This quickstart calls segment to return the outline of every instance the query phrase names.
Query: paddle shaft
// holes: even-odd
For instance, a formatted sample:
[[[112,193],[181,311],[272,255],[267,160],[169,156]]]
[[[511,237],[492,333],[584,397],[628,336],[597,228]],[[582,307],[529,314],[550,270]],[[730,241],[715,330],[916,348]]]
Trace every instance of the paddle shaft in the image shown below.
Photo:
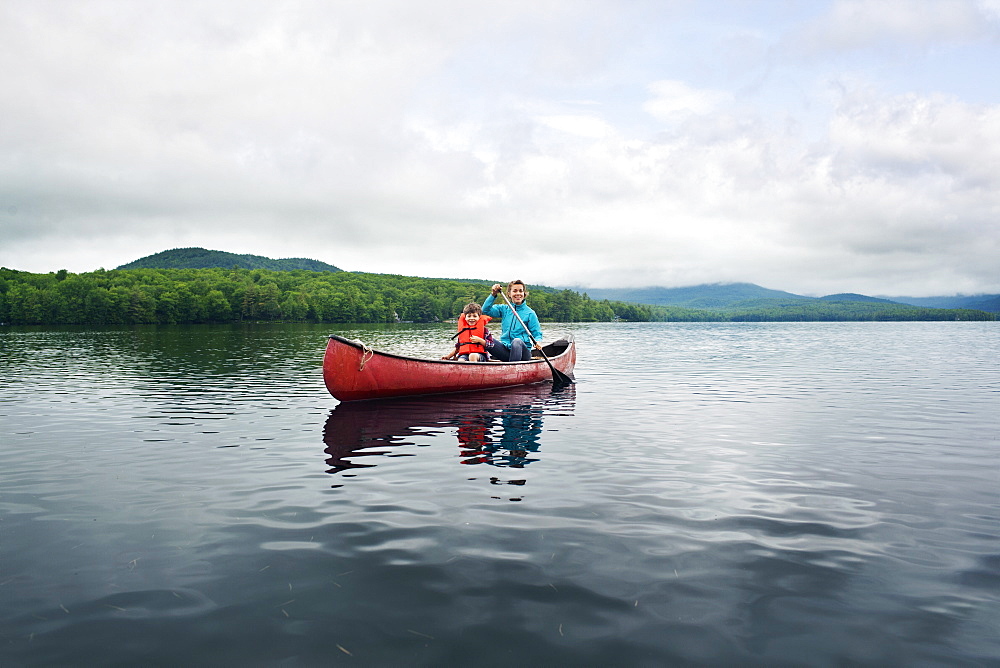
[[[500,293],[510,307],[512,312],[526,332],[531,340],[537,347],[543,358],[548,365],[552,373],[554,383],[566,385],[574,382],[569,376],[556,369],[538,342],[527,327],[523,320],[517,312],[515,306],[509,299],[502,289]]]

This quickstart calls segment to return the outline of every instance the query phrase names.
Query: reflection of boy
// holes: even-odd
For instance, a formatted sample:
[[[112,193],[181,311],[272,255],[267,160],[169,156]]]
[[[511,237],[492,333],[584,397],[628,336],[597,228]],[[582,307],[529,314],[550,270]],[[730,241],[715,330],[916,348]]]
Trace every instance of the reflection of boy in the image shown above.
[[[482,315],[481,307],[475,303],[468,303],[458,319],[457,343],[454,350],[441,359],[454,359],[477,362],[487,360],[486,347],[488,345],[486,325],[492,318]]]
[[[492,417],[485,415],[460,416],[457,434],[460,446],[460,455],[464,458],[461,463],[470,465],[483,463],[487,463],[491,460],[492,454],[489,448],[491,441],[489,433]]]

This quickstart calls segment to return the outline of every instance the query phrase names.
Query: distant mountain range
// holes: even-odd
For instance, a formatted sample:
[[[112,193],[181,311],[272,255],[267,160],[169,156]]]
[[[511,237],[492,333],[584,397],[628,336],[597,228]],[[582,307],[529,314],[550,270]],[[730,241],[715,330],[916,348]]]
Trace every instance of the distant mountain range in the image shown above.
[[[247,254],[237,254],[195,247],[168,250],[136,260],[118,267],[118,269],[138,269],[143,268],[176,269],[231,268],[235,266],[246,269],[263,269],[275,271],[289,271],[298,270],[340,272],[339,268],[320,261],[302,258],[273,259],[262,256]]]
[[[574,287],[576,291],[586,293],[590,298],[601,300],[605,299],[664,306],[676,306],[698,309],[729,309],[759,307],[763,305],[784,306],[818,301],[833,302],[849,302],[894,303],[931,308],[959,308],[980,310],[1000,314],[1000,295],[959,296],[918,298],[902,297],[874,297],[851,293],[835,294],[817,298],[766,288],[750,283],[718,283],[674,288],[655,287],[606,289]]]
[[[891,297],[891,301],[917,306],[935,308],[963,308],[981,310],[1000,314],[1000,295],[978,295],[973,296],[933,297],[923,298],[901,297]]]
[[[874,297],[851,293],[834,294],[817,298],[766,288],[750,283],[716,283],[674,288],[657,287],[600,289],[577,286],[568,289],[587,294],[591,299],[619,301],[660,306],[672,306],[703,310],[723,310],[798,307],[815,302],[838,303],[862,302],[888,304],[901,304],[926,308],[953,309],[971,309],[1000,314],[1000,295],[988,295],[916,298],[906,297]],[[318,260],[302,258],[273,259],[252,254],[237,254],[194,247],[168,250],[121,265],[118,269],[159,268],[168,269],[229,268],[236,266],[246,269],[264,269],[276,271],[289,271],[298,270],[338,272],[343,270]],[[544,286],[534,286],[543,291],[555,290]]]

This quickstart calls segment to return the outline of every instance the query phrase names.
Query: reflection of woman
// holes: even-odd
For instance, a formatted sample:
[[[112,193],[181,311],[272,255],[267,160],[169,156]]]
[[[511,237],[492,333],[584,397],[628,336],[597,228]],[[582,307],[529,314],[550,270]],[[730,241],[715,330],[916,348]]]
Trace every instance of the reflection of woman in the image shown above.
[[[520,468],[537,459],[529,457],[529,453],[537,453],[540,446],[539,440],[542,429],[541,411],[534,411],[530,405],[520,405],[503,408],[498,412],[458,417],[458,436],[462,450],[463,464],[475,464],[486,463],[494,466]],[[489,431],[498,414],[501,434],[497,440],[490,439]]]
[[[529,457],[529,453],[537,453],[540,446],[539,438],[542,431],[542,421],[540,412],[533,410],[531,406],[526,405],[513,407],[502,411],[501,416],[502,433],[498,449],[505,449],[508,454],[504,457],[505,465],[520,468],[537,459]]]

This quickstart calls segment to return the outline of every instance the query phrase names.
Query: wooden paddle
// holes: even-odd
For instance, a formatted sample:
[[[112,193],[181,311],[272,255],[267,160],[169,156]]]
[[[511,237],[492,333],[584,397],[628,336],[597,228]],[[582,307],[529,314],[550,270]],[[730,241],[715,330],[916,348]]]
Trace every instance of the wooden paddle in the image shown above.
[[[554,387],[569,385],[573,383],[573,379],[564,373],[556,369],[523,321],[517,312],[515,307],[508,298],[506,294],[501,289],[500,293],[511,309],[513,314],[517,319],[524,329],[533,343],[537,346],[539,351],[551,370]]]

